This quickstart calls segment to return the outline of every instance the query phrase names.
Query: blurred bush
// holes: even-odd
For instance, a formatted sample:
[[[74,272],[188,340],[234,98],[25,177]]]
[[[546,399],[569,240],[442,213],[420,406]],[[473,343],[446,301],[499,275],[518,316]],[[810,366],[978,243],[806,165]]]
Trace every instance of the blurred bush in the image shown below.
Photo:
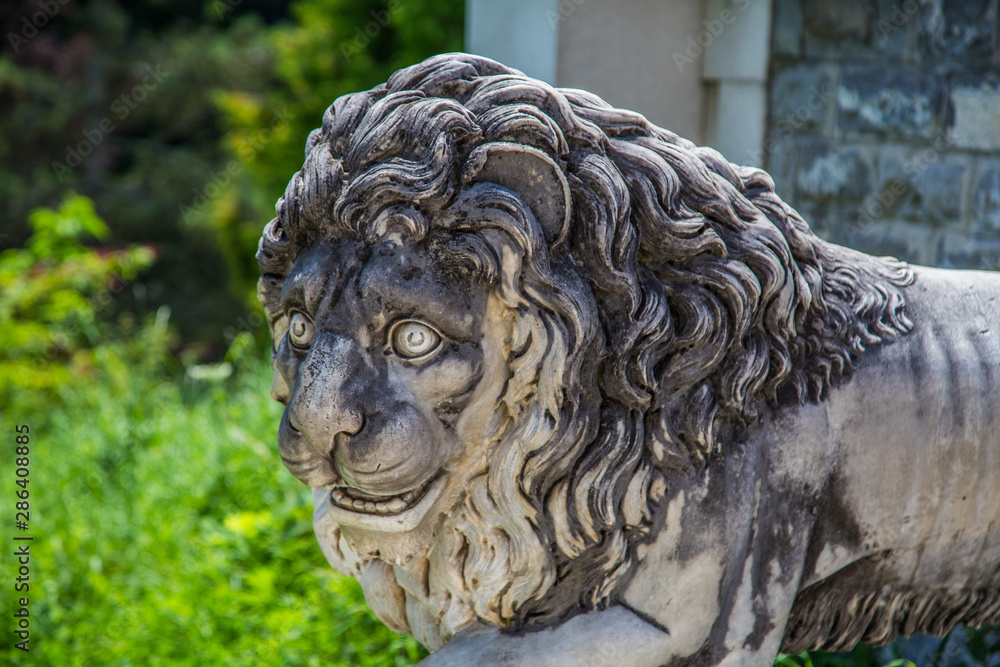
[[[251,15],[223,30],[220,24],[199,25],[186,16],[184,6],[146,0],[125,5],[109,0],[58,4],[60,10],[33,39],[14,50],[5,38],[0,63],[0,195],[0,220],[4,220],[5,245],[22,245],[31,231],[27,224],[28,211],[40,205],[56,206],[68,189],[90,196],[109,228],[107,244],[143,243],[156,246],[160,260],[144,276],[144,300],[122,293],[117,301],[140,317],[168,304],[184,341],[213,341],[219,354],[219,322],[234,319],[246,310],[245,286],[229,278],[223,256],[210,230],[183,225],[178,205],[190,201],[225,161],[220,114],[212,104],[212,92],[224,88],[263,90],[268,84],[269,56],[263,47],[265,26]],[[0,7],[2,34],[22,32],[21,18],[39,11],[35,2],[13,2]]]
[[[144,274],[142,299],[120,294],[119,303],[140,317],[168,305],[182,343],[205,358],[218,358],[226,348],[223,331],[255,307],[253,285],[258,272],[253,257],[257,240],[288,180],[301,164],[307,133],[319,124],[324,110],[338,95],[379,84],[395,69],[441,51],[461,49],[464,8],[462,0],[188,0],[172,3],[155,0],[80,0],[62,4],[37,35],[22,41],[0,40],[0,213],[6,245],[22,245],[30,234],[28,212],[39,205],[56,206],[68,189],[90,197],[109,226],[108,244],[154,244],[160,260]],[[0,2],[0,34],[22,34],[25,20],[40,10],[32,0]],[[267,332],[257,327],[254,334],[262,341]]]
[[[24,248],[11,248],[0,253],[0,401],[13,411],[46,400],[91,380],[99,349],[112,349],[139,374],[164,361],[168,336],[163,316],[159,326],[136,328],[132,317],[123,317],[117,324],[110,321],[116,294],[125,290],[138,273],[152,264],[155,254],[147,247],[132,245],[122,249],[84,247],[81,241],[107,238],[108,230],[86,197],[74,195],[67,198],[58,210],[36,209],[28,216],[32,234]]]

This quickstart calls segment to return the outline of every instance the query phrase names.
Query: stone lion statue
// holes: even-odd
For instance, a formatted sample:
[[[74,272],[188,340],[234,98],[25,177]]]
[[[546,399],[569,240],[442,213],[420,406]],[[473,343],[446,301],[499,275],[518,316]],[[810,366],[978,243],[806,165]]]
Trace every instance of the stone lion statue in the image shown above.
[[[361,582],[372,611],[394,630],[411,633],[433,651],[427,665],[770,665],[778,652],[848,649],[860,640],[881,644],[901,635],[1000,622],[1000,276],[916,267],[823,242],[776,193],[767,172],[738,165],[581,90],[556,89],[490,60],[449,53],[396,72],[384,85],[337,99],[307,141],[305,164],[291,181],[261,239],[259,293],[275,340],[273,397],[286,405],[278,432],[282,461],[315,492],[315,532],[330,564]]]

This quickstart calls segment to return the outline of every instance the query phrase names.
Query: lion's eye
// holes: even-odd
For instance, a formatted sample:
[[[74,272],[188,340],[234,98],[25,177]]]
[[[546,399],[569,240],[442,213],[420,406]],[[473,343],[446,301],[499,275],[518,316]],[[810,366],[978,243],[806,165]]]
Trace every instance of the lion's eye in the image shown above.
[[[294,313],[288,326],[288,334],[293,344],[300,347],[308,347],[311,343],[315,334],[314,326],[308,317],[301,313]]]
[[[391,344],[394,353],[403,359],[413,359],[425,356],[433,351],[440,345],[441,339],[440,335],[431,327],[418,321],[409,320],[396,324],[391,334]]]

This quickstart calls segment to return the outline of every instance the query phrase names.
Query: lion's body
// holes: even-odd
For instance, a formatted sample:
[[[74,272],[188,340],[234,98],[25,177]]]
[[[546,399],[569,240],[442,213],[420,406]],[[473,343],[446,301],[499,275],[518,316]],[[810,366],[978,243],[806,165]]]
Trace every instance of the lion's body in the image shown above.
[[[650,547],[624,601],[677,636],[693,638],[677,647],[676,658],[705,646],[705,665],[732,659],[733,664],[768,665],[777,650],[846,650],[862,639],[878,644],[915,631],[941,634],[960,621],[975,625],[1000,622],[1000,395],[1000,275],[917,268],[914,283],[904,290],[914,330],[861,356],[852,376],[818,403],[780,407],[753,427],[739,446],[668,503],[661,535]],[[671,516],[684,519],[671,526]]]
[[[839,508],[822,501],[814,528],[799,601],[786,648],[813,647],[847,650],[860,638],[877,644],[918,631],[941,634],[957,621],[977,625],[1000,621],[1000,472],[1000,274],[917,269],[915,283],[906,289],[907,310],[915,326],[910,333],[861,357],[853,377],[823,403],[836,453],[828,479]],[[836,620],[829,611],[857,602],[859,613]]]
[[[276,343],[274,397],[287,405],[278,436],[285,466],[316,491],[318,537],[332,565],[360,579],[376,615],[438,651],[427,664],[768,665],[780,649],[843,648],[862,638],[881,642],[901,633],[1000,620],[1000,276],[916,268],[824,243],[777,194],[766,172],[737,165],[582,91],[555,89],[481,57],[448,53],[398,72],[383,86],[337,99],[308,141],[306,163],[291,182],[260,242],[260,293]]]

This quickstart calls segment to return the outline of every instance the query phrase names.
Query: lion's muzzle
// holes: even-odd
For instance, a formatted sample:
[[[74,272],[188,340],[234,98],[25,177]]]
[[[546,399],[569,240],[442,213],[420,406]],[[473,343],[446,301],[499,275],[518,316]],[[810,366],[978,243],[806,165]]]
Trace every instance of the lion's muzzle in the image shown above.
[[[279,441],[283,462],[301,481],[312,486],[347,486],[376,496],[393,496],[421,487],[438,469],[433,425],[408,392],[397,383],[386,381],[387,369],[350,335],[324,332],[318,335],[302,364],[279,431]]]

